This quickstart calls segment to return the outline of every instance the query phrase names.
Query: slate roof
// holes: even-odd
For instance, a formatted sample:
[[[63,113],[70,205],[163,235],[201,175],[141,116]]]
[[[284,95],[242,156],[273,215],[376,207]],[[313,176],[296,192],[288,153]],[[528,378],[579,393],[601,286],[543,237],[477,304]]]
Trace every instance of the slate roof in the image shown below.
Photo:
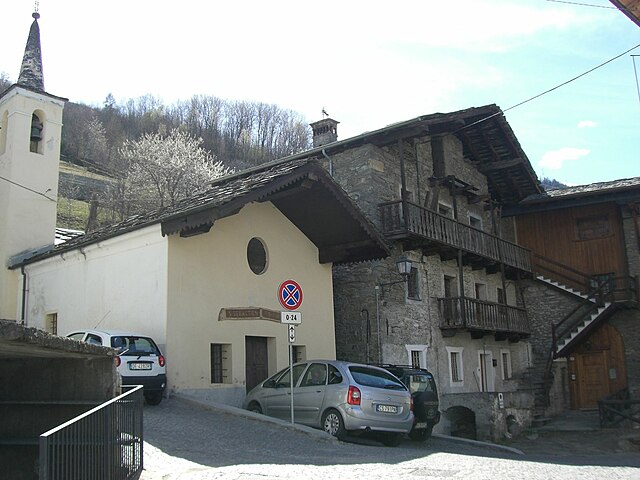
[[[44,83],[42,61],[39,26],[37,21],[40,15],[34,12],[33,16],[34,20],[31,26],[24,54],[20,72],[17,84],[40,92],[44,92]]]
[[[503,209],[502,214],[506,216],[518,215],[550,210],[614,202],[618,204],[625,204],[635,202],[640,202],[640,177],[635,177],[605,182],[599,182],[590,184],[550,190],[542,194],[530,195],[517,205]]]
[[[535,203],[548,201],[561,200],[564,198],[587,195],[592,195],[607,194],[616,191],[640,189],[640,177],[631,177],[633,178],[622,179],[606,182],[600,182],[584,185],[555,189],[551,189],[544,193],[536,195],[532,195],[523,200],[522,204]]]
[[[517,203],[529,195],[541,193],[543,189],[531,164],[500,108],[493,104],[446,113],[435,113],[392,124],[383,128],[343,140],[330,143],[298,155],[321,157],[325,153],[330,155],[369,143],[379,146],[390,145],[398,140],[427,135],[454,135],[462,142],[464,158],[472,164],[487,177],[489,191],[494,201],[506,205]]]
[[[173,205],[130,217],[123,222],[82,235],[73,237],[45,252],[36,252],[30,257],[21,256],[19,260],[10,266],[14,268],[122,235],[160,222],[163,235],[179,234],[183,236],[207,232],[216,220],[234,214],[249,202],[271,201],[320,248],[330,253],[321,253],[321,261],[338,263],[367,260],[386,257],[390,252],[383,237],[321,166],[317,162],[306,159],[296,159],[284,162],[272,162],[261,167],[218,179],[199,192]],[[321,215],[330,215],[324,220]]]

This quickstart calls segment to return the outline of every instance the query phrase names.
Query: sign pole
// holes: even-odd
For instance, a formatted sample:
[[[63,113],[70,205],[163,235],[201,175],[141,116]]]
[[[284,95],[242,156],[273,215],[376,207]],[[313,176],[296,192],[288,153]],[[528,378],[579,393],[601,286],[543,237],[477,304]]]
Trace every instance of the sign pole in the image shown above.
[[[294,424],[294,387],[293,364],[293,346],[292,342],[289,342],[289,357],[290,379],[290,395],[291,399],[290,404],[291,419],[291,423]]]

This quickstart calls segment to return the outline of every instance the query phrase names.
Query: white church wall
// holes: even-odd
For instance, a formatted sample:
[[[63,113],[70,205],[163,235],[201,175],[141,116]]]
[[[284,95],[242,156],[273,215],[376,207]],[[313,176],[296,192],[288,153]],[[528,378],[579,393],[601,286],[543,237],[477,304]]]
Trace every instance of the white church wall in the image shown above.
[[[150,335],[161,345],[166,344],[167,239],[161,236],[160,225],[155,225],[32,264],[25,267],[28,280],[27,325],[45,329],[46,315],[57,313],[57,333],[64,336],[72,330],[96,328],[129,330]]]

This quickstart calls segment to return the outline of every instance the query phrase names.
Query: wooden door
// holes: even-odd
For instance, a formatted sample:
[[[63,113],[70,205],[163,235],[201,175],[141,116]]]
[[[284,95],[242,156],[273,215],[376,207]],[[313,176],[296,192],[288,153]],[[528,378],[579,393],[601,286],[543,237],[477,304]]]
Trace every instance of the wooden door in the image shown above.
[[[609,384],[606,352],[600,351],[601,352],[584,353],[577,355],[578,385],[578,408],[585,409],[597,408],[597,402],[611,393],[609,390]]]
[[[570,392],[572,409],[588,409],[597,408],[597,401],[628,386],[627,381],[624,343],[622,337],[615,327],[606,323],[596,329],[596,331],[583,341],[568,357],[569,388]]]
[[[267,337],[257,337],[247,336],[245,339],[246,365],[246,391],[248,392],[259,383],[268,377],[268,362]]]

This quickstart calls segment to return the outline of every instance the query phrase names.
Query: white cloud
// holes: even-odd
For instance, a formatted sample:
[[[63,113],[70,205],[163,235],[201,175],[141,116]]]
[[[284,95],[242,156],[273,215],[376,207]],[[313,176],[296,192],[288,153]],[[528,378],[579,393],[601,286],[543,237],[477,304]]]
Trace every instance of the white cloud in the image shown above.
[[[594,121],[590,120],[582,120],[584,121],[580,121],[577,125],[578,128],[595,128],[597,124]]]
[[[589,154],[590,150],[571,147],[564,147],[557,150],[546,152],[538,163],[540,167],[556,170],[560,169],[565,161],[570,161],[577,160]]]

